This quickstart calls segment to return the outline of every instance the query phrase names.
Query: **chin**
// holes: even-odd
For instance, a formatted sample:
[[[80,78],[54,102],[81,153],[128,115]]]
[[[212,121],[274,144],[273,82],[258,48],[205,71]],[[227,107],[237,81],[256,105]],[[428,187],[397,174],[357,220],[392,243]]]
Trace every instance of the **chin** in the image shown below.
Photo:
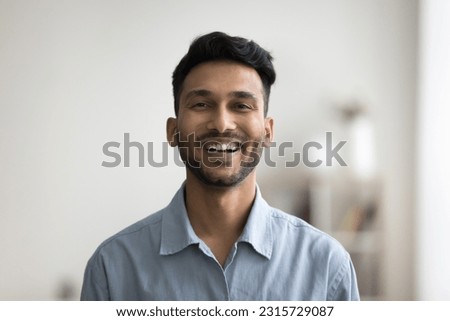
[[[241,167],[238,173],[230,174],[216,175],[219,173],[210,173],[206,172],[201,168],[194,168],[190,169],[193,173],[200,181],[209,186],[216,187],[234,187],[238,185],[245,180],[254,169],[255,168],[249,168]]]

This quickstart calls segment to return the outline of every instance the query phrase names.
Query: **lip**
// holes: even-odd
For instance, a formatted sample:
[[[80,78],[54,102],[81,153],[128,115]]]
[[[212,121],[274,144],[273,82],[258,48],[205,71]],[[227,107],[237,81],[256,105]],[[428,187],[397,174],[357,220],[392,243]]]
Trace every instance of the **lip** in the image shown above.
[[[240,150],[242,145],[240,142],[231,140],[217,139],[213,139],[202,143],[202,149],[207,152],[211,154],[214,153],[220,154],[227,153],[234,153]]]

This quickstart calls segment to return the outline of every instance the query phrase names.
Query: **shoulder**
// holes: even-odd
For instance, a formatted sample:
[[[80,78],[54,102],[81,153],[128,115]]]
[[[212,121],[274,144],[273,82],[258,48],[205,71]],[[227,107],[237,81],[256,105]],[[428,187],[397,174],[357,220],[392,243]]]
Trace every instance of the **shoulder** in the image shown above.
[[[114,275],[113,279],[118,278],[118,274],[123,276],[132,271],[139,259],[144,256],[150,259],[154,258],[159,251],[161,223],[164,213],[163,209],[131,225],[103,241],[96,249],[89,259],[85,269],[81,298],[84,300],[108,300],[110,295],[108,287],[110,275]]]
[[[270,216],[274,229],[292,229],[300,233],[307,233],[313,235],[317,237],[322,236],[328,236],[327,234],[316,228],[309,223],[302,219],[296,216],[287,213],[279,209],[271,207],[270,210]]]
[[[125,252],[137,252],[140,250],[144,250],[150,247],[155,247],[159,245],[160,234],[162,218],[165,212],[164,208],[142,219],[111,236],[101,243],[97,248],[91,258],[91,261],[95,261],[122,255]]]
[[[140,220],[129,226],[120,231],[106,240],[103,244],[106,244],[120,238],[132,237],[133,235],[138,234],[146,230],[151,229],[161,224],[162,218],[166,210],[163,209],[149,215],[141,220]]]
[[[271,208],[270,214],[274,239],[282,239],[282,240],[303,248],[304,250],[306,247],[311,254],[316,253],[322,255],[326,253],[337,255],[343,259],[348,259],[349,255],[342,245],[334,238],[325,232],[317,228],[300,218],[276,208]]]

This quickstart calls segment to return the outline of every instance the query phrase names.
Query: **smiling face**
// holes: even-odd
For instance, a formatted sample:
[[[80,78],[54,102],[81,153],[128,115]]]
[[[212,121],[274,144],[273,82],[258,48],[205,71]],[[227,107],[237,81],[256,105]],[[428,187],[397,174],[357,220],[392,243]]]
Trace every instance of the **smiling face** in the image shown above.
[[[226,61],[214,61],[200,64],[193,68],[185,78],[180,95],[178,117],[169,119],[167,123],[167,136],[173,147],[178,146],[180,150],[180,155],[190,173],[205,184],[217,186],[235,186],[247,178],[251,173],[254,178],[254,167],[258,164],[263,146],[272,140],[273,119],[264,117],[264,94],[262,82],[257,72],[252,68],[239,63]]]

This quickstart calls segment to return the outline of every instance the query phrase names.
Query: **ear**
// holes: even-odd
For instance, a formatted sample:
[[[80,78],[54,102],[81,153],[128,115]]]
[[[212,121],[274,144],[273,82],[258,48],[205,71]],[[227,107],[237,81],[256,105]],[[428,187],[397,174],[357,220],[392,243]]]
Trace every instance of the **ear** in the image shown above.
[[[166,127],[166,131],[167,141],[169,142],[170,146],[174,147],[177,146],[178,142],[178,140],[176,136],[178,132],[177,129],[177,119],[171,117],[167,119]]]
[[[270,147],[270,144],[273,140],[273,118],[269,117],[265,118],[265,133],[263,146],[266,147]]]

